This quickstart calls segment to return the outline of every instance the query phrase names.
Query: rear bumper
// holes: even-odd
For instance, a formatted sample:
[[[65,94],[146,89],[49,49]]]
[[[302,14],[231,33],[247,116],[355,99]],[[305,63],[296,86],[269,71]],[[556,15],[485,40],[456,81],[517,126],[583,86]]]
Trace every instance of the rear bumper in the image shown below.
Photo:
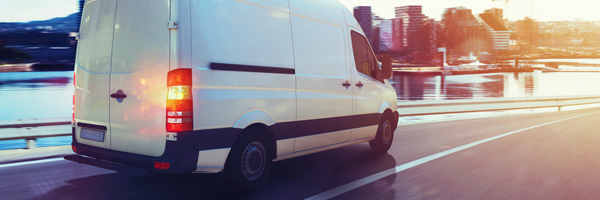
[[[149,175],[153,172],[152,171],[130,166],[123,165],[105,161],[91,158],[78,155],[68,155],[70,156],[65,156],[64,159],[76,162],[90,165],[98,167],[116,171],[133,175],[140,176],[144,176]]]
[[[163,155],[159,157],[154,157],[128,153],[90,146],[88,145],[78,143],[74,135],[75,128],[73,128],[73,140],[72,144],[76,149],[76,153],[97,159],[92,162],[84,162],[90,160],[79,159],[84,161],[83,163],[122,172],[130,173],[122,167],[115,167],[114,164],[118,164],[139,169],[140,170],[147,170],[171,173],[191,173],[197,170],[198,152],[194,147],[193,135],[189,134],[178,134],[177,141],[166,141],[167,143]],[[154,162],[165,162],[170,163],[169,169],[155,169]],[[80,162],[68,158],[64,158],[71,161]]]

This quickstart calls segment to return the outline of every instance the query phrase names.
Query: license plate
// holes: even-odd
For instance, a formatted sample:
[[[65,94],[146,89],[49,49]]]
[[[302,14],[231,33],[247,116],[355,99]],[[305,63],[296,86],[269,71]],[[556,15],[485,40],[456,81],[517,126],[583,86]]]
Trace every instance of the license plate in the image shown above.
[[[105,131],[94,130],[92,129],[81,128],[80,137],[82,138],[100,142],[103,142],[104,140]]]

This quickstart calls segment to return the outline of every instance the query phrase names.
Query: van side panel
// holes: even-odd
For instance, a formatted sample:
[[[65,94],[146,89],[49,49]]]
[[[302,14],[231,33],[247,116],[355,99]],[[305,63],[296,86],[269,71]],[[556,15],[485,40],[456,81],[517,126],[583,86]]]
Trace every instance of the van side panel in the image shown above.
[[[236,122],[252,111],[258,111],[273,119],[254,119],[257,123],[275,121],[273,127],[286,124],[283,129],[274,133],[277,141],[295,137],[296,101],[292,40],[288,6],[279,1],[242,0],[234,1],[215,1],[193,0],[192,5],[192,28],[193,86],[192,90],[194,102],[194,137],[196,149],[200,151],[223,148],[230,148],[243,129],[234,127]],[[284,148],[291,152],[292,147],[279,147]],[[199,160],[197,165],[201,166],[203,161]],[[215,163],[205,163],[210,166]]]
[[[191,12],[196,8],[192,4],[191,0],[177,0],[171,2],[178,2],[178,7],[174,6],[171,9],[171,21],[177,21],[178,25],[178,29],[171,29],[171,48],[170,50],[172,55],[176,55],[175,58],[171,55],[172,64],[170,64],[170,71],[179,68],[192,68],[193,64],[192,51],[192,35]]]
[[[192,17],[194,21],[193,28],[193,55],[196,62],[212,62],[283,68],[294,69],[289,12],[287,6],[282,6],[258,0],[220,1],[196,1],[197,5]]]
[[[345,21],[347,26],[349,26],[355,29],[357,29],[358,32],[364,35],[364,31],[362,29],[360,25],[354,16],[353,13],[344,6],[343,5],[342,11],[343,9]]]
[[[351,72],[346,65],[344,29],[345,25],[344,19],[340,4],[336,2],[327,4],[327,1],[312,1],[290,0],[291,15],[294,44],[294,51],[296,68],[298,128],[298,137],[295,144],[294,152],[302,151],[338,143],[348,142],[350,140],[352,124],[352,107],[353,95],[351,86],[342,86],[347,81],[352,82]]]

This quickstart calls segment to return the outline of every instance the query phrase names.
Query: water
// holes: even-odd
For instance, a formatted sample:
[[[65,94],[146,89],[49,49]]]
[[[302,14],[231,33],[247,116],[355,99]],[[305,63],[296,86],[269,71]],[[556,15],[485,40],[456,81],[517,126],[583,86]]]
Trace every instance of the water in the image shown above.
[[[514,97],[549,97],[579,95],[600,95],[600,87],[596,86],[600,84],[600,72],[560,72],[544,73],[538,71],[530,73],[503,73],[449,76],[397,76],[392,79],[392,84],[396,90],[398,101],[433,100],[476,99],[491,98]],[[408,124],[485,117],[515,114],[535,113],[546,112],[556,112],[558,108],[539,108],[537,109],[528,109],[451,114],[401,117],[399,119],[399,124]],[[600,106],[595,104],[589,105],[563,107],[562,110],[570,110],[587,108]]]
[[[545,64],[550,67],[555,66],[561,71],[600,71],[600,59],[538,59],[536,60],[526,60],[520,61],[526,63],[530,62],[537,63],[541,63]]]
[[[542,62],[553,62],[568,63],[572,63],[591,64],[600,64],[600,59],[595,58],[592,58],[588,59],[541,59],[533,60],[531,61]]]
[[[431,100],[476,99],[502,97],[522,97],[545,96],[574,95],[591,95],[600,94],[600,73],[578,72],[558,72],[548,73],[534,72],[532,73],[505,73],[449,76],[396,76],[391,81],[398,95],[398,101]],[[0,73],[0,120],[10,120],[30,118],[70,118],[72,113],[73,71],[65,72],[28,72]],[[69,145],[72,137],[64,137],[44,138],[38,139],[38,146]],[[434,120],[446,120],[459,115],[445,115],[443,116],[418,116],[402,118],[400,122],[408,122]],[[0,141],[0,150],[7,149],[25,148],[25,143],[22,139],[12,141]],[[476,113],[460,114],[460,117],[469,116],[474,117],[489,116],[486,114]],[[516,113],[520,111],[503,111],[503,113]],[[595,60],[600,64],[600,59]]]
[[[0,73],[0,120],[10,120],[32,118],[55,118],[59,117],[66,118],[70,118],[72,113],[73,75],[71,70],[66,72],[18,72]],[[70,144],[71,136],[63,137],[42,138],[38,139],[38,147]],[[8,149],[25,148],[25,144],[24,140],[13,140],[11,141],[0,141],[0,150]]]
[[[428,100],[476,99],[487,98],[510,97],[535,97],[573,95],[591,95],[600,94],[600,77],[600,73],[591,72],[560,72],[544,73],[537,71],[529,73],[504,73],[486,74],[443,76],[395,76],[391,81],[396,91],[399,101]]]

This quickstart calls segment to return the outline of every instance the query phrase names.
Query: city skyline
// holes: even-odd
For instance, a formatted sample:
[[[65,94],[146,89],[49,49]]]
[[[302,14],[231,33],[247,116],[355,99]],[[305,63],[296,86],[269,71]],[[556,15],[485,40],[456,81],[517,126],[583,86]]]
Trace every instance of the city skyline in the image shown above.
[[[420,0],[418,1],[394,0],[372,1],[358,0],[337,0],[351,10],[356,6],[371,6],[373,13],[383,18],[390,19],[394,18],[394,8],[409,5],[422,5],[423,9],[423,14],[440,21],[443,13],[446,8],[458,7],[462,6],[472,10],[475,13],[482,13],[485,9],[496,8],[506,9],[505,17],[511,21],[515,21],[529,17],[542,21],[574,21],[575,19],[590,20],[600,20],[600,15],[597,15],[596,5],[600,5],[600,3],[583,0],[572,0],[567,3],[557,0],[510,0],[506,5],[504,0],[454,0],[450,1],[440,0]]]

